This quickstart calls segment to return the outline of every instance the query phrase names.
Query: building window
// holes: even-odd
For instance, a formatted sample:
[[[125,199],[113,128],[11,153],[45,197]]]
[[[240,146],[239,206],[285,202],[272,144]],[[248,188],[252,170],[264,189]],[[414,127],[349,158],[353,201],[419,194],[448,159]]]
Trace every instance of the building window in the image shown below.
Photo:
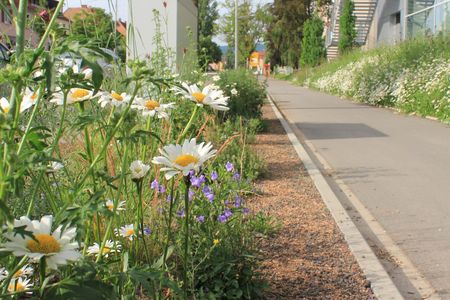
[[[446,35],[450,35],[449,25],[450,19],[450,0],[429,1],[409,0],[408,3],[408,11],[409,13],[406,18],[407,20],[407,37],[414,37],[420,35],[429,35],[441,32]]]
[[[400,11],[391,15],[391,22],[394,24],[400,24],[401,22],[401,13]]]
[[[401,22],[401,12],[397,12],[395,15],[395,24],[400,24]]]

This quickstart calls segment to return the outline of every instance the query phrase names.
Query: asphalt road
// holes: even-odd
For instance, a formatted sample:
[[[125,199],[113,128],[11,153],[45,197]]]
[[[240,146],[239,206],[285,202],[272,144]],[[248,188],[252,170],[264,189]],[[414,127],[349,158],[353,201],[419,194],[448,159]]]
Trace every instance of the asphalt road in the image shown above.
[[[390,237],[403,251],[414,265],[426,278],[444,299],[450,299],[450,126],[437,122],[417,117],[398,114],[391,110],[358,104],[329,95],[293,85],[284,81],[270,80],[268,89],[275,102],[290,123],[301,131],[304,139],[311,143],[332,168],[335,175],[345,183],[382,226]]]

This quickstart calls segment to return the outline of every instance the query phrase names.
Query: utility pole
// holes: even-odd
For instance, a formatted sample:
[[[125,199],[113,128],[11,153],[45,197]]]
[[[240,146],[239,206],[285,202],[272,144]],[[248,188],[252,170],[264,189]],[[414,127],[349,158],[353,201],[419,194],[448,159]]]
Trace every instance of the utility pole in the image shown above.
[[[235,0],[235,48],[235,69],[239,68],[238,67],[238,0]]]

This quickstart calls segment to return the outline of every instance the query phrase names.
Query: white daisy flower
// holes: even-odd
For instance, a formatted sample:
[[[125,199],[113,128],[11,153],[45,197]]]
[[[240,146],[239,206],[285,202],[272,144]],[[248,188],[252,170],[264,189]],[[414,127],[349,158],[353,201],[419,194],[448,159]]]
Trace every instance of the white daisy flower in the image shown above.
[[[37,78],[45,75],[44,74],[41,70],[40,70],[38,70],[33,73],[33,78]]]
[[[21,277],[17,278],[12,280],[11,281],[8,286],[8,292],[12,293],[17,292],[23,292],[29,289],[33,286],[33,283],[29,281],[31,281],[31,279],[25,279]]]
[[[2,267],[1,269],[0,267],[0,281],[2,281],[8,277],[9,273],[6,269],[7,268]]]
[[[31,107],[35,104],[39,96],[40,91],[33,91],[27,87],[21,103],[20,111],[21,113]]]
[[[131,176],[133,180],[138,180],[143,178],[147,174],[150,169],[150,166],[143,163],[139,160],[135,160],[137,161],[133,161],[130,166]]]
[[[216,75],[212,77],[212,79],[215,83],[216,82],[220,80],[220,76],[218,75]]]
[[[127,224],[129,225],[122,226],[120,229],[116,230],[117,234],[124,238],[125,238],[131,241],[133,240],[133,238],[137,236],[133,224]]]
[[[113,90],[111,93],[105,92],[103,92],[98,102],[102,108],[103,107],[104,107],[109,104],[109,105],[119,107],[123,106],[128,104],[132,97],[132,96],[125,93],[119,93]]]
[[[213,83],[209,85],[209,87],[211,90],[215,90],[220,91],[220,87],[217,85]]]
[[[89,100],[97,96],[93,94],[93,91],[81,88],[71,88],[67,96],[67,104],[71,104],[84,101]],[[49,101],[52,102],[58,105],[63,105],[64,103],[63,92],[59,92],[54,94],[53,99]]]
[[[78,243],[73,241],[76,235],[76,228],[72,227],[68,227],[63,230],[61,225],[51,234],[51,229],[53,220],[53,216],[45,216],[38,220],[31,221],[28,217],[22,217],[18,220],[14,220],[14,227],[26,226],[24,230],[32,232],[34,239],[29,236],[24,236],[10,232],[3,235],[9,241],[4,243],[2,251],[10,251],[16,256],[22,256],[26,255],[36,263],[41,257],[46,257],[47,266],[51,269],[57,269],[58,265],[65,265],[69,261],[77,261],[82,255],[77,251]]]
[[[168,113],[167,112],[168,110],[174,108],[174,103],[163,104],[155,100],[147,99],[137,98],[135,102],[136,103],[131,106],[136,109],[141,110],[144,117],[152,117],[156,116],[161,119],[161,118],[168,119],[169,117]]]
[[[64,168],[64,164],[61,163],[56,161],[53,161],[49,166],[49,172],[56,172]]]
[[[34,271],[32,267],[28,265],[26,265],[24,266],[14,273],[13,278],[28,277],[33,275]]]
[[[0,100],[0,107],[2,111],[6,114],[9,113],[11,106],[10,108],[10,104],[9,101],[5,98],[3,96]]]
[[[80,70],[79,66],[75,64],[75,65],[72,66],[72,69],[75,74],[82,74],[84,75],[84,79],[88,80],[92,80],[93,70],[91,68],[85,67]]]
[[[168,145],[159,150],[162,155],[153,158],[152,162],[155,164],[160,164],[165,166],[160,170],[166,172],[165,177],[168,180],[177,174],[181,172],[184,176],[188,175],[190,170],[198,171],[204,162],[214,156],[217,151],[211,148],[213,147],[211,143],[205,144],[204,142],[197,145],[195,137],[194,139],[184,141],[183,145],[175,144],[177,145]]]
[[[199,89],[197,85],[189,85],[183,82],[182,85],[187,91],[183,89],[179,88],[176,89],[177,93],[182,95],[186,98],[194,102],[201,107],[205,105],[212,107],[213,109],[227,111],[228,110],[227,103],[229,98],[224,96],[222,91],[215,89],[211,88],[211,86],[207,86],[202,90]]]
[[[230,91],[232,95],[237,95],[238,93],[238,91],[234,88]]]
[[[111,240],[107,240],[102,250],[102,256],[103,256],[107,258],[108,257],[110,253],[115,253],[120,252],[121,246],[120,244]],[[100,253],[100,249],[101,247],[98,243],[94,243],[92,246],[88,247],[88,248],[87,252],[91,255],[96,255],[96,256]]]
[[[108,199],[105,203],[105,207],[112,212],[114,211],[114,202],[112,200]],[[125,210],[125,201],[120,201],[117,206],[116,211],[116,212],[118,215],[120,210],[121,211]]]

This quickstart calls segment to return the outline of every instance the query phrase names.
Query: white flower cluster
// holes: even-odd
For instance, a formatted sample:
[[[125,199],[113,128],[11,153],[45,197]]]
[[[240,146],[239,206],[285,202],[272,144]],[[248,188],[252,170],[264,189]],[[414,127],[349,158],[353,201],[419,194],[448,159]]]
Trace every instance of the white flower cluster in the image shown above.
[[[372,104],[391,105],[406,108],[406,110],[414,111],[420,101],[429,103],[432,109],[444,119],[450,118],[450,59],[441,58],[423,61],[401,68],[400,64],[392,65],[380,55],[371,55],[345,65],[336,71],[326,73],[322,76],[308,78],[303,85],[327,92],[343,96],[351,97],[356,100]]]

